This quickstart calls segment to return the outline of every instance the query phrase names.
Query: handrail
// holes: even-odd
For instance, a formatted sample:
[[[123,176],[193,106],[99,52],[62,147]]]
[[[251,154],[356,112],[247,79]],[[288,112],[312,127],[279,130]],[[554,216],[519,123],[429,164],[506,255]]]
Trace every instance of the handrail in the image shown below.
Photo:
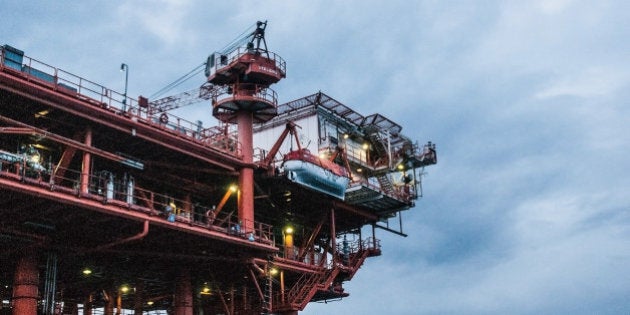
[[[106,204],[144,213],[153,216],[161,216],[170,222],[180,222],[203,227],[256,242],[276,246],[273,237],[273,226],[265,223],[253,221],[254,231],[247,234],[233,233],[235,227],[238,223],[238,219],[234,219],[229,216],[225,227],[216,224],[210,220],[206,213],[211,207],[157,193],[137,186],[131,177],[121,179],[110,176],[111,172],[103,171],[88,176],[88,187],[87,192],[80,192],[80,186],[81,172],[77,170],[60,168],[55,171],[64,176],[58,176],[50,171],[51,167],[43,170],[41,165],[36,168],[27,162],[25,156],[4,151],[0,151],[0,177],[14,180],[29,185],[43,187],[59,193],[84,198],[89,198]]]
[[[219,56],[219,58],[214,58],[214,64],[208,67],[209,71],[208,76],[210,76],[215,73],[224,68],[228,67],[230,64],[244,55],[249,54],[253,54],[252,50],[246,47],[237,47],[226,55],[215,53],[215,56]],[[283,78],[286,74],[286,63],[280,56],[273,52],[269,51],[264,53],[269,55],[265,59],[273,60],[275,65],[276,69],[280,71]],[[226,59],[222,59],[223,55]]]
[[[273,105],[273,107],[277,107],[277,94],[274,90],[263,85],[248,83],[239,83],[241,84],[228,85],[220,87],[217,92],[213,97],[213,105],[220,104],[225,101],[231,99],[237,99],[243,97],[251,97],[252,99],[264,102]]]
[[[32,83],[52,90],[63,95],[73,97],[90,106],[94,106],[111,111],[113,113],[121,114],[131,120],[140,122],[173,134],[184,137],[198,144],[211,147],[210,143],[201,140],[201,135],[203,129],[200,122],[192,122],[167,112],[157,113],[150,113],[148,108],[140,106],[139,100],[131,98],[119,92],[61,69],[55,67],[27,56],[23,56],[20,65],[9,65],[5,59],[5,47],[0,45],[0,72],[4,72]],[[223,152],[239,158],[240,154],[237,150],[218,149]]]

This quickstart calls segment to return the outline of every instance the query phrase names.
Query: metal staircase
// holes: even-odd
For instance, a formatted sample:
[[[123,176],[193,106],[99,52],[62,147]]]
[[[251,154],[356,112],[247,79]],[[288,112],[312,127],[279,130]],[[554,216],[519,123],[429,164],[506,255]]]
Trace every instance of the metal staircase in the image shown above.
[[[374,132],[368,135],[368,136],[374,150],[378,158],[374,160],[374,167],[377,168],[380,166],[388,165],[390,157],[387,146],[387,139],[383,139],[383,137],[380,132]]]
[[[397,196],[396,190],[395,189],[392,183],[387,174],[383,174],[381,175],[376,177],[379,183],[381,190],[385,193],[390,196]]]
[[[310,274],[303,274],[299,280],[294,285],[287,294],[287,303],[279,306],[275,310],[281,310],[296,309],[303,310],[306,306],[318,293],[334,291],[334,284],[350,280],[356,273],[368,257],[378,256],[381,254],[379,242],[371,240],[364,240],[362,246],[356,246],[354,251],[348,254],[347,258],[344,258],[342,254],[338,255],[327,270]],[[334,292],[337,294],[344,294],[341,292]]]

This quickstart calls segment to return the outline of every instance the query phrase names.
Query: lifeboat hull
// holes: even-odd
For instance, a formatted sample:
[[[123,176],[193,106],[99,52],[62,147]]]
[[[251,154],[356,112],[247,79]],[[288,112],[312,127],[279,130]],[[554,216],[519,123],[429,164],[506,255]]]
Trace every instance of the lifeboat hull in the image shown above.
[[[350,179],[346,177],[338,175],[329,170],[323,168],[312,163],[300,160],[288,160],[284,162],[284,170],[288,179],[309,188],[342,200],[345,198],[345,192]]]

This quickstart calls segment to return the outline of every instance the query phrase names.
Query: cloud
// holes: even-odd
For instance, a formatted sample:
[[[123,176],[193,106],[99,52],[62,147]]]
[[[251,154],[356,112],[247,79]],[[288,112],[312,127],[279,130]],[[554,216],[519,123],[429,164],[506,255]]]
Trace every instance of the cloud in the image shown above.
[[[188,38],[196,32],[191,32],[184,28],[185,21],[191,8],[191,1],[181,0],[161,0],[156,2],[138,1],[134,1],[126,2],[117,8],[117,19],[120,24],[121,29],[128,29],[132,27],[140,27],[136,32],[147,34],[154,36],[164,45],[170,45],[176,42],[181,42],[183,38]]]
[[[114,89],[123,87],[119,67],[121,61],[130,64],[130,94],[151,94],[204,61],[208,53],[221,48],[257,20],[269,20],[267,39],[270,49],[280,54],[287,62],[288,77],[274,87],[283,102],[321,91],[364,114],[379,112],[404,126],[403,133],[421,144],[430,139],[438,145],[439,164],[425,170],[424,196],[413,210],[403,212],[405,239],[378,230],[377,237],[382,239],[384,256],[369,259],[352,281],[344,285],[351,296],[339,303],[309,305],[303,314],[623,314],[629,312],[630,279],[626,270],[630,262],[630,186],[628,153],[630,146],[630,41],[629,2],[564,0],[524,2],[512,1],[443,2],[439,1],[377,3],[361,1],[335,3],[320,1],[297,2],[269,1],[262,5],[246,2],[209,3],[194,1],[111,2],[65,8],[57,3],[35,5],[11,0],[4,7],[16,14],[0,22],[5,40],[41,59]],[[215,123],[206,104],[181,110],[193,121],[202,116],[206,127]],[[201,76],[183,90],[202,84]]]
[[[582,69],[577,73],[572,73],[558,79],[536,94],[535,97],[544,99],[561,96],[588,97],[599,97],[609,95],[615,92],[622,87],[627,87],[628,78],[613,69],[604,69],[601,67],[591,67],[593,68]]]

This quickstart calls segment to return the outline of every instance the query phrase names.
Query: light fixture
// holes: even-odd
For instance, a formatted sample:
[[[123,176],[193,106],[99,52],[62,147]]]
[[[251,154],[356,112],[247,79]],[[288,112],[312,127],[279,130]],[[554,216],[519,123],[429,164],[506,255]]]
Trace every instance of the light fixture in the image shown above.
[[[291,226],[289,226],[285,228],[285,233],[289,235],[293,234],[294,230]]]
[[[360,173],[362,172],[362,168],[357,168],[357,172]]]
[[[399,170],[404,170],[404,164],[400,163],[402,164],[398,164],[397,167]]]
[[[231,192],[236,192],[238,189],[239,188],[235,185],[231,185],[229,188]]]
[[[122,62],[120,69],[120,71],[124,71],[125,73],[125,86],[122,103],[123,105],[123,112],[126,111],[126,101],[127,97],[128,79],[129,67],[127,64],[123,63]]]
[[[84,268],[82,271],[82,274],[86,276],[90,275],[91,273],[92,275],[92,270],[88,268]]]
[[[36,152],[36,154],[31,155],[29,159],[31,162],[36,164],[40,163],[41,157],[38,152],[37,154]]]
[[[124,293],[128,293],[130,290],[129,286],[125,285],[122,285],[120,288],[120,292]]]
[[[147,301],[147,305],[151,306],[152,305],[155,303],[152,301]]]
[[[200,293],[203,294],[207,295],[211,294],[211,291],[209,287],[205,286],[204,286],[201,291]]]
[[[278,274],[278,269],[274,268],[271,268],[269,271],[270,275],[274,276],[274,275]]]
[[[349,138],[349,134],[345,133],[343,136],[344,139],[348,139]]]
[[[364,143],[362,146],[363,149],[366,150],[369,148],[369,144],[368,143]]]
[[[43,110],[35,114],[35,118],[39,118],[47,115],[50,111],[48,110]]]

